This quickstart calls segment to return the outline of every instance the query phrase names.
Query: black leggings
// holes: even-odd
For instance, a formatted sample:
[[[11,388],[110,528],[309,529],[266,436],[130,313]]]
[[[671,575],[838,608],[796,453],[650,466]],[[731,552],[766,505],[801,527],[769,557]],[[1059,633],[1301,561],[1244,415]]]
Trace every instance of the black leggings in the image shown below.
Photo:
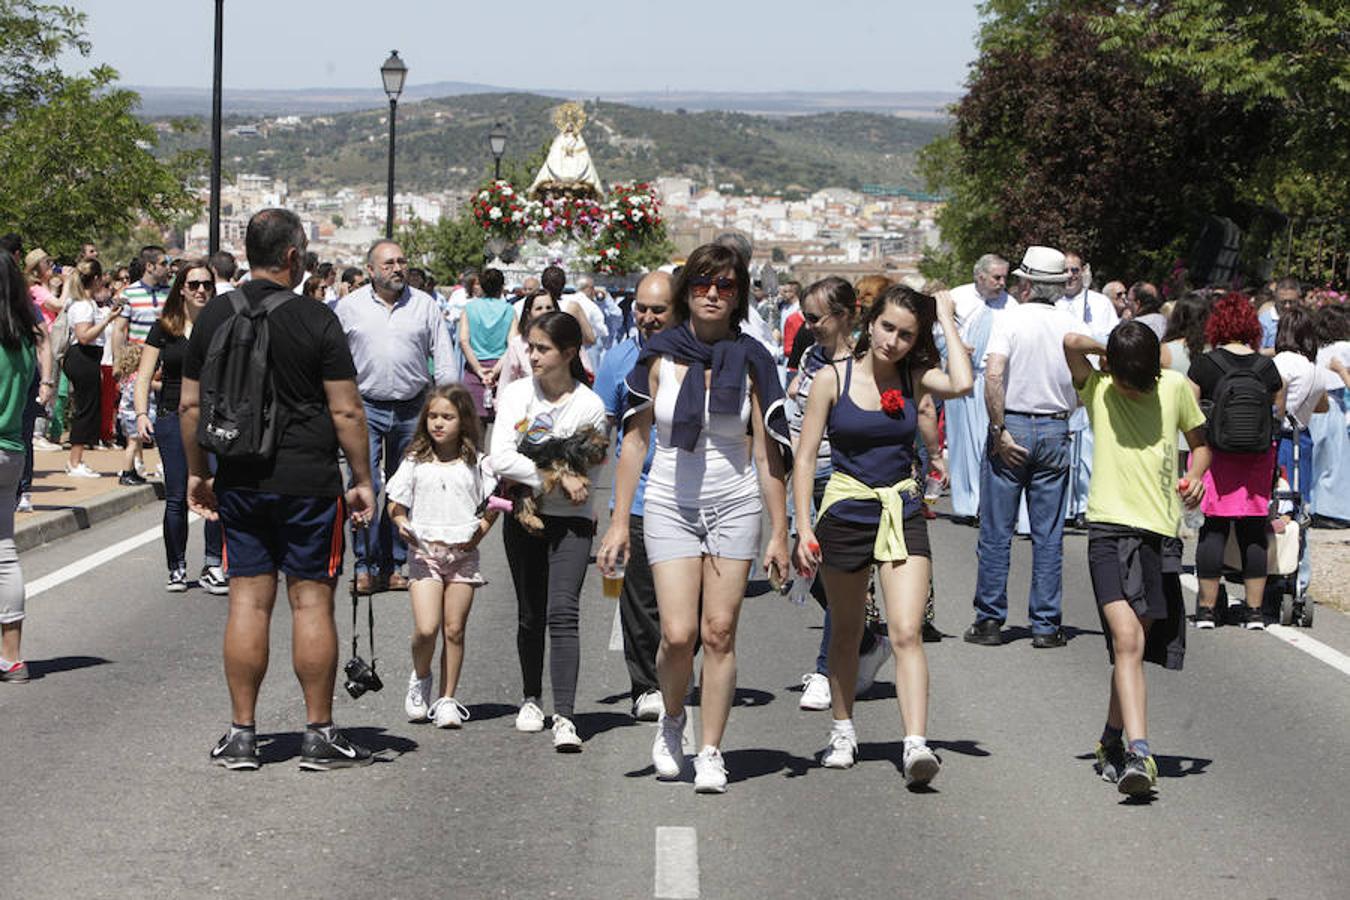
[[[542,516],[545,524],[543,535],[533,536],[508,515],[503,530],[504,543],[518,603],[517,643],[525,697],[537,698],[541,695],[546,631],[549,639],[549,661],[555,713],[570,718],[573,714],[580,659],[579,640],[579,596],[589,562],[594,523],[586,518]]]
[[[100,441],[101,375],[100,362],[103,350],[100,346],[73,343],[65,356],[63,369],[70,382],[70,402],[72,409],[69,430],[71,444],[96,445]]]
[[[1237,544],[1243,561],[1243,578],[1265,577],[1267,573],[1267,518],[1260,516],[1252,516],[1235,518],[1207,516],[1200,530],[1196,553],[1196,576],[1205,580],[1221,577],[1225,550],[1231,525],[1235,531]]]

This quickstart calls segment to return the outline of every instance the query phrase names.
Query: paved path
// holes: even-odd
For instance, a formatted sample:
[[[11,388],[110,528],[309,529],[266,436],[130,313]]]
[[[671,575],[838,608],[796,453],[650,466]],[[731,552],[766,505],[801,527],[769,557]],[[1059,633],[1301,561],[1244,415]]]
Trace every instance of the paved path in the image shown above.
[[[1074,639],[1061,651],[1033,651],[1025,638],[999,648],[974,647],[954,638],[929,647],[932,678],[931,736],[945,763],[932,791],[911,794],[897,772],[901,733],[891,683],[880,683],[856,711],[863,758],[852,771],[823,771],[815,760],[828,731],[828,714],[798,711],[798,680],[814,658],[820,614],[768,594],[747,600],[740,638],[740,688],[725,747],[732,783],[725,797],[695,796],[689,784],[657,784],[647,758],[653,727],[630,722],[621,654],[609,649],[614,610],[592,575],[585,588],[578,724],[587,744],[579,757],[553,754],[547,735],[520,735],[511,728],[520,680],[514,649],[514,604],[498,535],[485,544],[486,586],[471,618],[461,697],[474,716],[460,733],[408,724],[401,715],[410,617],[405,594],[379,599],[377,644],[386,691],[336,703],[338,719],[359,741],[400,755],[366,770],[304,775],[294,765],[304,710],[288,663],[289,619],[276,618],[273,664],[258,713],[267,764],[257,773],[229,773],[207,764],[207,753],[229,715],[219,651],[225,601],[199,592],[165,595],[156,505],[24,555],[25,575],[34,588],[24,646],[36,679],[26,686],[0,685],[1,895],[27,898],[155,896],[746,897],[928,896],[933,897],[1343,897],[1350,878],[1350,769],[1345,763],[1350,712],[1350,675],[1274,637],[1227,628],[1191,636],[1185,673],[1150,672],[1150,726],[1163,777],[1154,803],[1132,806],[1092,774],[1088,758],[1104,714],[1107,668],[1086,572],[1084,537],[1067,539],[1066,620]],[[974,576],[974,532],[940,520],[932,526],[938,566],[938,625],[952,635],[968,624]],[[1306,637],[1350,655],[1350,619],[1326,610]],[[1024,599],[1030,547],[1017,544],[1011,596]],[[116,542],[142,535],[104,561],[94,555]],[[201,555],[199,524],[193,529],[189,569]],[[1017,599],[1011,624],[1024,624],[1024,600]]]

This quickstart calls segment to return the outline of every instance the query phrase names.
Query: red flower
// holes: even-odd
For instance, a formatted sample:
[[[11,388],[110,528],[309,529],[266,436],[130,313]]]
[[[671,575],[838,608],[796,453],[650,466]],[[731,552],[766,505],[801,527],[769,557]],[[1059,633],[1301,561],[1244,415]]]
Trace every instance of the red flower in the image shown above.
[[[904,396],[899,390],[893,389],[889,389],[881,394],[881,406],[883,411],[888,415],[893,417],[898,416],[903,412],[905,404]]]

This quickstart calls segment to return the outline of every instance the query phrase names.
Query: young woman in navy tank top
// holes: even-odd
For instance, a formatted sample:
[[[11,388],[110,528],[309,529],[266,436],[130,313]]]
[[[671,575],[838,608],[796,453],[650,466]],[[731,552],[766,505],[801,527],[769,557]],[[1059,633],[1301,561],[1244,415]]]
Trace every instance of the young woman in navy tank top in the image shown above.
[[[799,531],[795,560],[800,572],[820,570],[827,593],[832,624],[829,666],[833,723],[829,743],[822,755],[823,766],[842,769],[853,765],[858,743],[852,720],[860,634],[864,626],[864,607],[871,568],[875,563],[886,605],[889,635],[895,656],[897,698],[905,731],[903,769],[906,785],[927,784],[937,773],[940,763],[926,744],[928,677],[921,633],[931,568],[929,545],[919,489],[913,478],[913,454],[920,401],[929,395],[945,399],[969,394],[974,381],[970,360],[956,330],[952,299],[945,290],[934,299],[900,284],[886,289],[865,314],[853,358],[826,366],[817,373],[807,405],[793,473],[793,487]],[[817,445],[828,435],[834,472],[813,524],[811,491]],[[934,319],[942,326],[949,350],[948,368],[944,372],[933,337]]]

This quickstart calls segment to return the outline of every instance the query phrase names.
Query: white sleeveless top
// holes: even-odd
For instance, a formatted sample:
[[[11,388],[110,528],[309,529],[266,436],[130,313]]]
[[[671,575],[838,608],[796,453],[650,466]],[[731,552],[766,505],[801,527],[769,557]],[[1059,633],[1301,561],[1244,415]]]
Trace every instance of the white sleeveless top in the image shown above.
[[[644,503],[649,506],[654,502],[689,509],[700,509],[706,506],[751,498],[758,493],[758,485],[750,451],[749,429],[751,406],[748,387],[738,415],[708,413],[705,399],[704,424],[694,451],[686,451],[672,445],[671,434],[676,400],[682,384],[673,361],[665,356],[660,361],[658,390],[653,403],[656,443],[652,464],[648,476]]]

